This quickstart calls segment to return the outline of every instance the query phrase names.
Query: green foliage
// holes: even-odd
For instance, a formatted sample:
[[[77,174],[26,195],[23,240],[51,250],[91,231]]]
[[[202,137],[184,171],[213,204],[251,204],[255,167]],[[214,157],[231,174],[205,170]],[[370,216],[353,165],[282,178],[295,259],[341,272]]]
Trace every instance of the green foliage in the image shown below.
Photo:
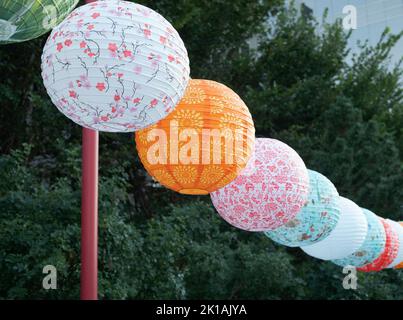
[[[388,54],[400,36],[386,33],[374,49],[363,44],[361,53],[348,60],[347,36],[338,24],[325,26],[318,33],[316,21],[297,15],[296,11],[282,6],[280,1],[145,1],[141,2],[155,9],[172,21],[186,43],[192,65],[192,78],[208,78],[223,82],[238,92],[248,105],[255,120],[257,135],[281,139],[299,152],[308,167],[324,174],[332,180],[341,194],[384,217],[400,219],[403,194],[403,113],[401,81],[402,67],[388,67]],[[359,274],[358,290],[345,290],[342,286],[343,273],[338,266],[308,257],[300,250],[278,246],[261,234],[233,229],[218,216],[207,197],[190,197],[177,194],[152,183],[136,157],[133,135],[101,133],[100,138],[99,260],[99,290],[101,299],[165,298],[170,299],[402,299],[403,273],[393,270],[372,274]],[[81,169],[80,128],[59,113],[49,100],[43,87],[39,67],[43,38],[30,42],[0,47],[0,67],[3,79],[0,85],[0,135],[0,298],[5,299],[75,299],[79,297],[80,243],[80,185]],[[58,290],[42,290],[42,269],[47,264],[56,265],[58,272]],[[248,46],[252,37],[257,41],[257,49]]]

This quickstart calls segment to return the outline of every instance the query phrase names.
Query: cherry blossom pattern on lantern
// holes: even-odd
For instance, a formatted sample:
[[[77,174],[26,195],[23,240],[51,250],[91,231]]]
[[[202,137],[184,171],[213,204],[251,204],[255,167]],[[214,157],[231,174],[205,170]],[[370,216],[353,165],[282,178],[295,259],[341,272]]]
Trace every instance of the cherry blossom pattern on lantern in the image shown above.
[[[182,97],[189,81],[189,62],[186,49],[179,35],[169,22],[156,12],[144,6],[125,1],[112,0],[94,2],[77,8],[58,26],[53,31],[46,42],[42,56],[42,75],[46,89],[56,107],[69,118],[82,126],[96,130],[114,132],[131,132],[152,125],[170,113]]]
[[[255,151],[246,167],[236,179],[224,187],[210,194],[213,204],[222,218],[235,227],[249,231],[263,231],[276,229],[294,218],[308,200],[309,182],[308,172],[303,161],[293,149],[278,140],[262,138],[257,138],[255,145]]]

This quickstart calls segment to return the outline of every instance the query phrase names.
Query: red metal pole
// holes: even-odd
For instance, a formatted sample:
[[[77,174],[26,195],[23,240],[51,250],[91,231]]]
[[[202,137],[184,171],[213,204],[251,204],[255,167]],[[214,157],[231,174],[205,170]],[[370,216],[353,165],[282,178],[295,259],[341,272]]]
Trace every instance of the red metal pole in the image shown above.
[[[81,229],[81,293],[80,295],[82,300],[97,300],[98,254],[98,153],[99,137],[98,132],[87,128],[83,128],[82,149],[82,206]]]
[[[98,164],[99,136],[98,132],[87,128],[83,128],[82,147],[82,205],[81,228],[81,279],[80,298],[83,300],[97,300],[98,296],[98,205]],[[96,0],[86,0],[86,3],[94,2]]]

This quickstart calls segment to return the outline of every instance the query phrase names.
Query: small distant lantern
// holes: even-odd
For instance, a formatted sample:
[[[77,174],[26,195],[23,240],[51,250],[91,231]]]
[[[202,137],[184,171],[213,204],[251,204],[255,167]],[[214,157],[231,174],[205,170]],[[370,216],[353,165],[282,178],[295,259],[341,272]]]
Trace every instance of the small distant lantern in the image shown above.
[[[399,244],[398,234],[388,221],[382,218],[380,218],[385,230],[386,238],[385,246],[382,252],[375,260],[368,264],[357,269],[360,271],[367,272],[379,271],[389,266],[394,260],[397,257]]]
[[[387,219],[387,220],[395,231],[396,231],[398,235],[398,239],[399,243],[398,252],[396,257],[393,261],[387,268],[393,268],[400,264],[402,261],[403,263],[403,227],[400,223]]]
[[[396,269],[402,269],[403,267],[403,259],[399,264],[394,267]],[[399,222],[399,223],[403,228],[403,222]]]

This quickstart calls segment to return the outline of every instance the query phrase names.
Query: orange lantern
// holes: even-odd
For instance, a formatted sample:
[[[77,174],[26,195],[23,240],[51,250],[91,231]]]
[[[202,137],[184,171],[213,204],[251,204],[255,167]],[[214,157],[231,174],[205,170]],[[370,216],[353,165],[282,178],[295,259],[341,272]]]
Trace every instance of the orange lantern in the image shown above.
[[[252,118],[247,107],[237,94],[223,84],[208,80],[196,80],[192,79],[189,83],[183,98],[172,112],[168,116],[157,123],[145,129],[137,131],[135,137],[137,150],[142,163],[150,175],[166,187],[183,194],[201,195],[210,193],[226,185],[236,178],[238,174],[245,166],[253,151],[255,130]]]

